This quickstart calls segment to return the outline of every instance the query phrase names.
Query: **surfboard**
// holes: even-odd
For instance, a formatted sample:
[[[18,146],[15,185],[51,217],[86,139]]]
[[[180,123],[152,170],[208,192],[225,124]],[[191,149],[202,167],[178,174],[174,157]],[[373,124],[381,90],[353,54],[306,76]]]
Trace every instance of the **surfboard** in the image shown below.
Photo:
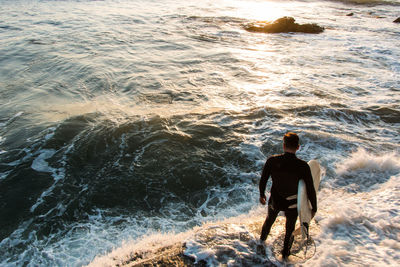
[[[297,205],[298,213],[301,231],[302,239],[308,239],[309,235],[308,231],[310,222],[312,218],[312,207],[307,195],[305,182],[301,179],[298,186]],[[321,171],[320,164],[316,160],[312,160],[307,163],[310,167],[314,185],[315,191],[318,192],[321,176]]]

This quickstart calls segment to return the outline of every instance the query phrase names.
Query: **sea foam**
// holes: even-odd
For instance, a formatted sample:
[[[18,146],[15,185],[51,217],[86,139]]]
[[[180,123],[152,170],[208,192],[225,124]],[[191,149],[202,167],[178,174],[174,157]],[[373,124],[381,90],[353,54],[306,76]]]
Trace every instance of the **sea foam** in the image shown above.
[[[399,232],[400,228],[400,175],[396,175],[391,177],[385,183],[381,184],[374,190],[367,192],[353,193],[349,193],[339,189],[335,190],[325,189],[320,193],[320,207],[321,211],[316,217],[322,229],[321,234],[317,237],[318,241],[318,248],[316,256],[308,263],[320,266],[333,266],[340,262],[342,266],[367,265],[365,266],[397,265],[400,258],[400,254],[397,248],[400,240]]]
[[[400,236],[400,187],[399,160],[396,154],[375,155],[360,149],[338,164],[337,172],[345,174],[351,173],[356,176],[373,170],[372,175],[386,177],[369,190],[356,192],[349,192],[343,188],[323,187],[318,194],[319,206],[318,212],[310,227],[310,232],[312,239],[315,243],[315,249],[312,255],[300,262],[304,266],[336,266],[340,263],[343,266],[365,265],[370,266],[379,266],[383,264],[396,265],[400,258],[399,246]],[[206,222],[202,225],[182,233],[156,234],[144,236],[139,240],[127,243],[107,255],[96,258],[89,266],[111,266],[117,264],[150,262],[154,259],[173,257],[177,255],[177,250],[167,250],[170,246],[175,246],[181,254],[193,263],[200,263],[209,266],[217,266],[221,264],[229,266],[274,264],[280,266],[276,258],[282,243],[285,221],[284,216],[278,216],[264,247],[265,251],[260,254],[257,248],[259,235],[262,223],[266,215],[265,207],[255,205],[248,213],[213,222]]]
[[[359,171],[396,171],[400,170],[400,157],[394,152],[382,155],[377,155],[367,152],[364,148],[360,148],[351,154],[349,158],[347,158],[343,161],[337,165],[337,174],[344,174]]]

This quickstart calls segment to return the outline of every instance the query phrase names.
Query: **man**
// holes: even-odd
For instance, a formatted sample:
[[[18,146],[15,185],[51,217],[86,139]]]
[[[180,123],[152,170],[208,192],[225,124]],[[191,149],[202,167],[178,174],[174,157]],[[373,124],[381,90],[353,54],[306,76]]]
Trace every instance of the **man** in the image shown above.
[[[265,206],[266,202],[265,190],[267,182],[270,176],[272,177],[272,184],[270,196],[268,202],[268,214],[262,228],[260,239],[263,243],[266,240],[272,226],[279,212],[284,210],[286,219],[286,231],[284,241],[284,246],[282,252],[282,258],[286,260],[290,253],[290,248],[293,241],[292,234],[294,230],[296,221],[298,215],[297,210],[297,193],[299,180],[303,179],[306,185],[307,195],[311,203],[313,215],[317,210],[316,193],[314,187],[310,168],[306,162],[297,158],[295,154],[299,147],[299,138],[297,134],[289,132],[283,136],[283,146],[284,154],[271,156],[267,160],[264,166],[259,185],[260,197],[259,202]]]

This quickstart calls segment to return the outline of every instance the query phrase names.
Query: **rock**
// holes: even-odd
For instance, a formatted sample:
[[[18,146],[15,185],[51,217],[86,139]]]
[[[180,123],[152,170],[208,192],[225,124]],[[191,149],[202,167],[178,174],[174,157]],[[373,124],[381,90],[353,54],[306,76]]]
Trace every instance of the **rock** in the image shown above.
[[[400,23],[400,17],[398,18],[392,22],[396,23]]]
[[[248,24],[243,27],[248,31],[253,32],[276,33],[302,32],[305,33],[314,33],[314,34],[323,32],[324,28],[315,24],[301,24],[295,23],[295,19],[292,17],[283,17],[278,19],[273,22],[257,22]]]
[[[345,16],[353,16],[354,15],[353,11],[352,13],[349,13]]]

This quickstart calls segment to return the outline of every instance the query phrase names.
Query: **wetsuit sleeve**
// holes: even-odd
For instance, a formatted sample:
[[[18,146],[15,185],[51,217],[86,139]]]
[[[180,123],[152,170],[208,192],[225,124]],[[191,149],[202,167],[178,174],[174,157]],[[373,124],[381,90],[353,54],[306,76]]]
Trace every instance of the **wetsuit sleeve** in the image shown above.
[[[266,162],[263,168],[262,174],[261,177],[259,184],[260,197],[265,197],[265,193],[266,185],[268,181],[269,177],[271,173],[271,159],[269,158]]]
[[[312,207],[312,211],[315,212],[317,211],[317,203],[316,192],[314,186],[313,180],[310,168],[307,163],[305,166],[304,174],[303,178],[306,185],[307,195],[307,196],[311,203]]]

